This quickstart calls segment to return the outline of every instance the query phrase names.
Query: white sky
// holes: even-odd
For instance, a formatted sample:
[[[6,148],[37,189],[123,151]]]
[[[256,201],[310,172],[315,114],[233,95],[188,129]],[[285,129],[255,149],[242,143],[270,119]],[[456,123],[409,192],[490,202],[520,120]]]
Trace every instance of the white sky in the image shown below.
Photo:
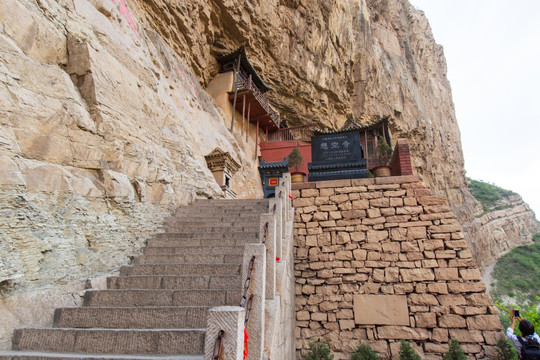
[[[467,176],[473,179],[486,181],[519,193],[535,212],[540,217],[540,23],[540,0],[516,0],[512,1],[492,0],[409,0],[415,7],[424,11],[430,23],[436,42],[443,45],[457,118],[461,133]]]

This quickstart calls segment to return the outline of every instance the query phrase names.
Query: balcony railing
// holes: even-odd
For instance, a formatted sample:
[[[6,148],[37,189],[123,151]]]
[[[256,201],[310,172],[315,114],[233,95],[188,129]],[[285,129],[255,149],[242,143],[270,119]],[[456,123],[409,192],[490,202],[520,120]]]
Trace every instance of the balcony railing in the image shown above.
[[[313,135],[313,132],[310,125],[303,125],[294,127],[282,128],[274,132],[269,133],[266,142],[271,142],[294,141],[303,141],[310,142]]]
[[[251,76],[247,77],[241,72],[237,72],[236,80],[234,84],[236,88],[233,90],[247,90],[251,91],[256,99],[261,105],[269,115],[278,128],[280,124],[280,115],[272,108],[268,99],[266,95],[264,95],[254,83],[251,78]]]

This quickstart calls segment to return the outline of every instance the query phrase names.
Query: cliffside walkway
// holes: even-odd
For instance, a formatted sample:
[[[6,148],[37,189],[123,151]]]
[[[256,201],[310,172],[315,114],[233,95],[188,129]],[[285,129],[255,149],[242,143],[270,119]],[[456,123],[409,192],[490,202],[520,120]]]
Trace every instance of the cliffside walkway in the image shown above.
[[[0,352],[0,359],[171,359],[204,359],[206,325],[209,308],[217,306],[238,306],[243,292],[242,268],[244,244],[257,242],[259,238],[261,213],[269,212],[269,200],[197,200],[193,205],[178,209],[174,217],[167,220],[165,225],[166,231],[150,240],[132,266],[123,266],[120,270],[120,275],[107,278],[107,290],[89,290],[85,293],[83,306],[74,308],[60,308],[55,310],[53,327],[49,328],[24,328],[15,330],[13,338],[13,351]]]

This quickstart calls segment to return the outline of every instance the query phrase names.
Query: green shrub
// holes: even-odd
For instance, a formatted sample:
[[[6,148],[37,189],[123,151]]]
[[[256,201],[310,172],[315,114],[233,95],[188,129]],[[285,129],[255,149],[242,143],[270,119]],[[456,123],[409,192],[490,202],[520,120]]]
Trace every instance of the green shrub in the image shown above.
[[[445,360],[467,360],[467,356],[464,354],[460,345],[459,341],[455,340],[451,340],[451,341],[448,352],[444,354],[442,359]]]
[[[529,304],[524,306],[518,307],[520,310],[520,314],[522,318],[531,321],[537,333],[540,329],[540,313],[536,309],[536,304],[540,302],[540,297],[536,297],[536,300],[533,305]],[[495,303],[499,310],[499,318],[501,319],[501,323],[504,330],[508,327],[510,323],[510,312],[513,307],[504,305],[498,302]],[[521,334],[518,328],[518,323],[516,320],[516,325],[514,331],[515,335],[521,335]]]
[[[401,343],[399,353],[399,359],[402,360],[421,360],[421,358],[419,354],[414,350],[409,342],[401,339]]]
[[[351,360],[378,360],[379,358],[376,352],[373,350],[371,348],[368,344],[361,344],[354,352]]]
[[[518,356],[514,346],[510,341],[510,340],[506,338],[504,338],[499,339],[496,346],[497,346],[497,356],[495,360],[518,360]]]
[[[334,356],[331,352],[330,347],[328,342],[312,341],[309,347],[310,351],[301,358],[307,360],[333,360]]]
[[[504,198],[515,194],[514,192],[499,187],[493,184],[491,184],[481,181],[473,180],[467,177],[468,183],[468,188],[473,196],[482,204],[483,209],[485,213],[496,210],[499,210],[508,207],[504,205],[497,205],[498,201]]]

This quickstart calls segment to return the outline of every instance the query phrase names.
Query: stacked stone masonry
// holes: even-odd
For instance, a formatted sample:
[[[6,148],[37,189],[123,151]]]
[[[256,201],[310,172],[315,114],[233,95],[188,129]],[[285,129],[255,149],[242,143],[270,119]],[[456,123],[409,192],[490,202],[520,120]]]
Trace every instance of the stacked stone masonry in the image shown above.
[[[424,359],[440,359],[447,350],[451,339],[457,339],[470,359],[494,358],[496,340],[502,335],[496,307],[486,289],[461,229],[443,196],[433,194],[415,175],[370,179],[341,180],[293,185],[295,221],[296,333],[298,352],[304,354],[312,340],[329,341],[337,359],[350,359],[354,349],[365,341],[384,359],[398,358],[400,339],[409,340]],[[354,322],[353,297],[359,294],[406,296],[409,320],[407,325],[361,325]]]

